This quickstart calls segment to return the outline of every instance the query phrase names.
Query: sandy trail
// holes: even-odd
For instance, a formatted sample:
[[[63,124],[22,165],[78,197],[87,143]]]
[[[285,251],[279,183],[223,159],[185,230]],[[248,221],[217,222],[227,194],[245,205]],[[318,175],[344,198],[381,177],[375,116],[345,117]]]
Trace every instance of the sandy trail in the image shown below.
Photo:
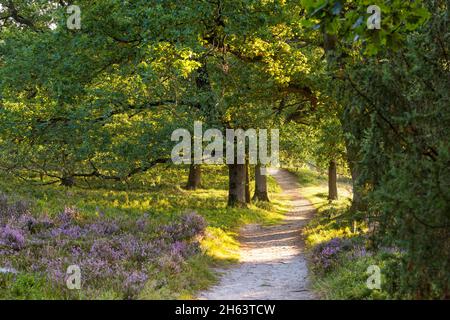
[[[283,224],[274,226],[264,227],[257,225],[249,225],[242,229],[240,234],[241,250],[241,259],[239,264],[231,269],[219,270],[222,274],[220,283],[208,291],[201,293],[198,298],[204,300],[283,300],[287,299],[298,300],[307,300],[314,299],[314,295],[308,288],[308,273],[304,253],[304,244],[301,238],[301,230],[314,212],[314,208],[309,201],[301,197],[298,191],[299,186],[296,178],[293,174],[281,169],[270,169],[269,173],[275,178],[283,190],[283,194],[289,198],[292,209],[287,213]]]

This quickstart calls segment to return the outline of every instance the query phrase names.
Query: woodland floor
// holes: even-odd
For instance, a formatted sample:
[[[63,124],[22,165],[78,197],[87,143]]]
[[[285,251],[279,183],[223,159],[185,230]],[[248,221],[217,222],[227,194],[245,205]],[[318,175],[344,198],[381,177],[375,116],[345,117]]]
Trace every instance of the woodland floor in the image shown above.
[[[219,284],[200,294],[198,298],[202,300],[283,300],[291,299],[296,300],[305,300],[316,299],[308,287],[308,272],[304,250],[304,243],[301,235],[301,231],[311,217],[315,210],[311,203],[299,194],[299,185],[295,176],[284,170],[272,169],[268,172],[274,177],[282,189],[282,195],[287,197],[290,202],[291,210],[286,214],[283,224],[272,226],[248,225],[241,229],[239,240],[241,244],[240,260],[239,264],[231,268],[218,270],[222,275]]]

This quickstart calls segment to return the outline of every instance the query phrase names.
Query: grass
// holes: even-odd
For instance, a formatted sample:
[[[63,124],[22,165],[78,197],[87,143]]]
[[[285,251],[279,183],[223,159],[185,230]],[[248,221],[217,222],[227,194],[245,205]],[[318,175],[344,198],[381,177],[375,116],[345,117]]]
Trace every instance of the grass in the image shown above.
[[[130,219],[137,219],[146,213],[151,217],[152,224],[159,225],[171,222],[187,211],[194,211],[206,218],[208,225],[205,236],[201,243],[203,253],[192,258],[182,267],[182,271],[175,274],[169,271],[159,273],[157,277],[149,280],[138,298],[145,299],[192,299],[198,291],[205,289],[216,282],[216,276],[212,268],[216,266],[226,266],[239,260],[239,244],[235,239],[240,227],[251,222],[266,225],[279,223],[287,209],[284,199],[276,194],[279,188],[273,179],[269,177],[269,188],[273,200],[271,204],[255,203],[244,209],[227,209],[227,176],[225,167],[208,166],[203,169],[202,190],[188,191],[183,189],[188,173],[186,168],[160,166],[144,175],[134,178],[126,184],[107,184],[101,181],[81,181],[80,186],[68,189],[60,186],[33,186],[6,175],[0,176],[0,191],[16,200],[23,199],[30,201],[33,212],[44,215],[53,216],[60,212],[67,206],[74,206],[86,217],[94,217],[101,214],[107,217],[125,216]],[[49,292],[41,280],[32,275],[25,275],[14,283],[9,293],[3,293],[1,298],[30,298],[34,299],[47,298],[59,298],[58,293]],[[105,291],[98,299],[118,299],[113,291]],[[80,299],[84,294],[80,292]]]
[[[331,300],[373,300],[388,299],[389,297],[385,291],[379,290],[372,290],[367,287],[366,282],[369,276],[367,272],[368,266],[375,265],[379,266],[384,269],[385,263],[381,255],[371,256],[361,257],[357,259],[348,259],[343,257],[339,260],[339,264],[335,269],[321,277],[315,276],[314,281],[313,288],[322,299]],[[384,282],[382,277],[382,283]]]

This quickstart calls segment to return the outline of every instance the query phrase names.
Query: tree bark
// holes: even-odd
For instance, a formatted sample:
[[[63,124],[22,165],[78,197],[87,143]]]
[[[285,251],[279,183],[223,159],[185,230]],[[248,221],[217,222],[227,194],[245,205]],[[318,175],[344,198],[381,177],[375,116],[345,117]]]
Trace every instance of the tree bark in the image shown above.
[[[246,179],[246,172],[244,164],[232,164],[228,165],[229,171],[229,184],[228,207],[246,207],[246,193],[245,189]]]
[[[336,200],[338,199],[337,180],[337,167],[336,162],[335,160],[331,160],[329,166],[329,175],[328,179],[329,187],[329,192],[328,199],[331,200]]]
[[[201,166],[197,164],[191,164],[190,168],[189,173],[188,181],[186,187],[187,190],[195,190],[201,187]]]
[[[359,183],[360,172],[358,166],[358,154],[359,150],[357,146],[356,146],[346,139],[347,159],[348,165],[351,173],[352,179],[352,189],[353,197],[351,206],[350,211],[353,212],[361,211],[366,211],[367,206],[363,198],[363,195]]]
[[[250,172],[249,163],[247,159],[245,166],[245,193],[246,203],[249,204],[251,203],[250,184]]]
[[[270,202],[270,200],[268,194],[267,180],[267,176],[262,174],[262,170],[266,170],[263,166],[259,165],[257,165],[255,169],[255,192],[253,198],[254,201],[263,201]]]
[[[352,189],[353,197],[351,206],[350,211],[353,212],[361,211],[366,211],[367,209],[367,205],[364,200],[363,197],[358,181],[360,175],[358,167],[358,165],[350,162],[349,165],[351,173],[352,179]]]

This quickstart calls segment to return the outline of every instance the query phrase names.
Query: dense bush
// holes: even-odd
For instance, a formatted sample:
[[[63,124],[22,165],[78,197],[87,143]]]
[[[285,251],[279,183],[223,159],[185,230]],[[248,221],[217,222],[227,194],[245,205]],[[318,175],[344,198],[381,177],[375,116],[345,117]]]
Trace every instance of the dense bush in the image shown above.
[[[450,199],[448,195],[450,188],[449,156],[450,101],[449,97],[450,77],[449,61],[450,43],[448,1],[428,0],[425,3],[432,16],[429,21],[415,32],[405,34],[405,44],[396,50],[381,52],[377,56],[348,66],[345,80],[336,86],[339,98],[344,107],[343,120],[350,145],[357,150],[355,177],[367,201],[363,217],[368,221],[377,246],[400,247],[406,253],[398,267],[396,292],[402,297],[417,298],[450,298]]]

